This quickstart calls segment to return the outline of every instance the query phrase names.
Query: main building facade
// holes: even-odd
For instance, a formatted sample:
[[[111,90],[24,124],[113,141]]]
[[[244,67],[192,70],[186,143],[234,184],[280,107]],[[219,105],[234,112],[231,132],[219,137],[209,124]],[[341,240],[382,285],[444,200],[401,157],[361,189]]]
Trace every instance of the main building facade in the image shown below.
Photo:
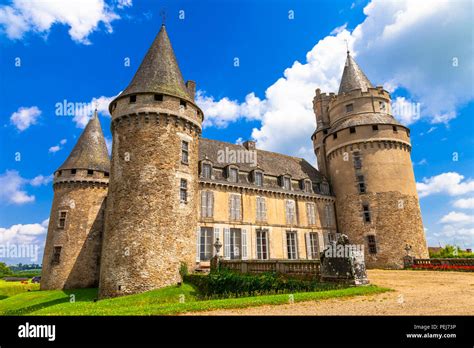
[[[113,139],[112,156],[110,161],[97,114],[92,117],[70,155],[54,175],[54,197],[43,261],[42,290],[99,286],[99,297],[104,298],[141,292],[178,283],[180,279],[179,270],[184,264],[191,270],[207,267],[215,251],[213,245],[218,238],[223,245],[221,253],[224,259],[250,260],[287,259],[317,259],[321,251],[340,233],[347,234],[352,243],[364,246],[368,267],[400,268],[407,244],[415,257],[428,257],[410,154],[411,147],[408,129],[396,121],[391,114],[389,93],[381,87],[374,88],[348,52],[339,92],[327,94],[317,90],[313,103],[318,126],[312,137],[319,170],[303,159],[258,149],[252,140],[239,145],[201,138],[203,112],[195,102],[195,81],[184,82],[166,31],[163,25],[130,84],[109,106]]]

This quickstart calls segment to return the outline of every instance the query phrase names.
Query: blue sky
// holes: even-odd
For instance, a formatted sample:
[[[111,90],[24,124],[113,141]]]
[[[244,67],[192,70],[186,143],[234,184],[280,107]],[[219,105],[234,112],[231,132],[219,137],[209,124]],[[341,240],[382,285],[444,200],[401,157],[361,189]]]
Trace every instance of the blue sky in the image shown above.
[[[0,243],[43,243],[53,195],[50,176],[66,158],[74,145],[89,115],[56,116],[56,104],[65,101],[98,105],[105,137],[110,141],[110,117],[107,111],[107,103],[127,86],[162,22],[160,11],[166,8],[166,26],[184,77],[197,82],[198,102],[205,112],[206,120],[203,136],[233,142],[254,138],[258,147],[306,158],[315,164],[310,138],[316,123],[311,108],[315,88],[319,87],[326,92],[337,91],[347,43],[359,64],[374,84],[382,85],[392,93],[392,99],[400,107],[420,106],[420,113],[405,108],[395,116],[411,128],[413,149],[412,155],[425,228],[430,246],[455,242],[462,247],[474,247],[473,113],[474,109],[473,73],[472,2],[455,0],[453,6],[443,2],[395,1],[216,1],[169,1],[133,0],[31,1],[27,6],[22,0],[0,1],[0,101],[1,109],[0,146]],[[128,57],[131,66],[123,64]]]

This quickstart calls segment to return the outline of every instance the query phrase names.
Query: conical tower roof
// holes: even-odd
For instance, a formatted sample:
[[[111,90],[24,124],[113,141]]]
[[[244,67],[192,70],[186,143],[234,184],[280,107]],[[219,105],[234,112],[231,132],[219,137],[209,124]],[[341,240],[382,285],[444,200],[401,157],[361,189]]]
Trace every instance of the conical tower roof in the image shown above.
[[[72,169],[86,169],[97,170],[106,172],[110,172],[110,161],[105,140],[96,110],[93,117],[91,118],[73,149],[66,161],[57,170]]]
[[[160,30],[144,58],[141,64],[128,87],[121,93],[121,96],[139,93],[159,93],[168,94],[194,102],[188,93],[177,61],[167,33],[164,25],[162,25]]]
[[[349,51],[347,51],[347,56],[342,76],[339,90],[338,94],[347,93],[353,90],[357,89],[361,89],[365,91],[369,88],[373,87],[371,83],[351,55]]]

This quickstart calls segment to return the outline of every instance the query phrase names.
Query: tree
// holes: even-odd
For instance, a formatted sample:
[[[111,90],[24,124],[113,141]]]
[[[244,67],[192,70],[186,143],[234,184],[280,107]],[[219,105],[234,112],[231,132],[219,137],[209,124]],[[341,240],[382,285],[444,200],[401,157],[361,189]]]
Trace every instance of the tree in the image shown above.
[[[6,263],[0,262],[0,274],[7,275],[13,274],[12,273],[11,269],[5,264]]]

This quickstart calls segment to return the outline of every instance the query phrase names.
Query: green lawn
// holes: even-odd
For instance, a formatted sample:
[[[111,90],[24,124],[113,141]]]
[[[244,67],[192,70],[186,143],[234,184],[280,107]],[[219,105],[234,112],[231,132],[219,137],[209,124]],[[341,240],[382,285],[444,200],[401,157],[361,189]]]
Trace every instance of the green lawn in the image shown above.
[[[277,305],[289,302],[289,294],[270,295],[225,299],[200,301],[196,298],[197,293],[194,287],[185,283],[181,287],[173,286],[140,294],[93,302],[97,295],[97,289],[83,289],[59,291],[33,291],[20,293],[0,300],[0,315],[172,315],[182,313],[217,309],[240,308],[264,305]],[[293,294],[294,302],[317,300],[322,300],[330,298],[375,294],[391,290],[371,285],[362,287],[353,287],[342,289],[314,292],[297,293]],[[184,295],[185,302],[180,304],[180,298]]]
[[[0,280],[0,300],[4,299],[4,298],[16,295],[24,292],[36,290],[39,290],[39,284],[35,283],[28,282],[28,284],[23,284],[20,282],[7,282],[1,279]]]

